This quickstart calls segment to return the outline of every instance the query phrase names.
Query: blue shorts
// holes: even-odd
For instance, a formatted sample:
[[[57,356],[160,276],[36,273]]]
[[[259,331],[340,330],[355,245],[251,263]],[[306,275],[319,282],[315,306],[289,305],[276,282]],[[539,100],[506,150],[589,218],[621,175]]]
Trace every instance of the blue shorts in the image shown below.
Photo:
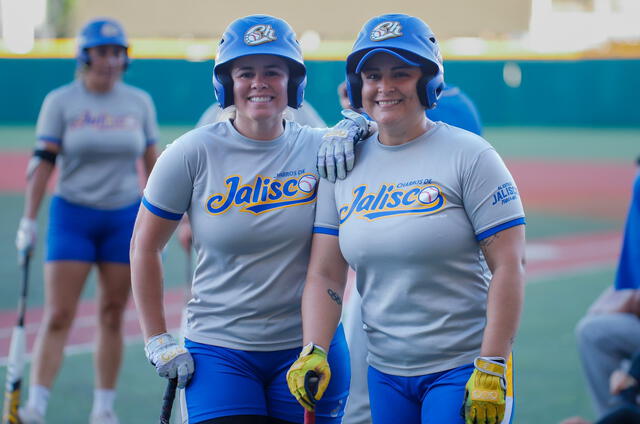
[[[197,423],[219,417],[238,415],[254,415],[267,416],[295,423],[303,423],[304,410],[289,391],[286,380],[286,373],[299,354],[302,348],[297,348],[268,352],[244,351],[202,344],[186,340],[185,345],[193,357],[195,364],[195,373],[186,388],[185,395],[189,423]],[[349,355],[343,329],[339,326],[331,345],[328,359],[332,374],[329,386],[316,408],[316,423],[321,424],[341,424],[348,395],[350,378]]]
[[[65,260],[89,262],[112,262],[128,264],[130,242],[140,202],[119,209],[111,210],[96,209],[71,203],[58,196],[54,196],[51,201],[48,232],[46,261],[56,261]]]
[[[370,366],[368,370],[368,383],[372,420],[373,424],[394,424],[398,423],[409,424],[464,424],[464,419],[462,415],[466,384],[474,369],[473,363],[445,371],[421,376],[409,377],[396,376],[383,373]],[[507,385],[505,417],[500,424],[508,424],[512,422],[513,410],[513,377],[512,359],[510,358],[506,375]]]

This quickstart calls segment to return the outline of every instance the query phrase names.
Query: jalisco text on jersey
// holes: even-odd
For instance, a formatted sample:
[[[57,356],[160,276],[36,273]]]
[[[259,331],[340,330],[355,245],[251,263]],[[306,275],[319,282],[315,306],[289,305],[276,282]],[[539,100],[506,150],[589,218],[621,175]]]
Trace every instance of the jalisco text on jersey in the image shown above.
[[[241,211],[257,214],[276,209],[301,205],[314,202],[317,194],[317,177],[313,174],[307,173],[298,178],[290,178],[282,180],[260,175],[250,184],[242,184],[242,177],[237,175],[230,176],[225,180],[226,193],[217,193],[210,196],[206,202],[206,208],[209,213],[215,215],[225,213],[233,206],[239,207]],[[301,189],[298,183],[306,178],[307,183],[311,178],[315,185],[312,190]]]
[[[373,220],[391,216],[415,214],[432,214],[444,208],[446,200],[441,188],[433,183],[408,189],[396,188],[395,184],[383,184],[374,192],[367,192],[367,185],[357,186],[353,191],[353,199],[350,204],[343,205],[339,210],[340,225],[353,215],[364,219]]]
[[[94,114],[90,111],[86,110],[70,122],[70,128],[93,127],[101,130],[112,129],[135,129],[139,127],[139,123],[135,116],[129,115],[111,115],[107,113],[102,113]]]
[[[503,184],[497,188],[496,192],[494,192],[492,206],[500,202],[500,204],[505,204],[513,200],[517,200],[519,196],[517,188],[510,182],[506,182],[508,183]]]

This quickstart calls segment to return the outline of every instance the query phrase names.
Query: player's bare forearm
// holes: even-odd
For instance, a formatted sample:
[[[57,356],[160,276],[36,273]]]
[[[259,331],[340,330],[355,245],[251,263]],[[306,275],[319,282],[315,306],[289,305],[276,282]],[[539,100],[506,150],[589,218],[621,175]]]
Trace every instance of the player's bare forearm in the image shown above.
[[[347,275],[348,267],[340,251],[337,237],[323,234],[315,234],[313,240],[313,245],[302,302],[303,332],[304,344],[312,342],[328,351],[330,344],[339,321],[342,309],[342,302]]]
[[[166,323],[163,305],[163,276],[161,260],[161,251],[175,229],[177,222],[168,220],[155,216],[143,206],[139,212],[131,242],[131,248],[130,252],[133,296],[139,316],[141,326],[145,340],[152,336],[166,332]]]
[[[487,301],[487,322],[484,332],[481,350],[481,356],[493,356],[508,357],[511,351],[520,320],[524,297],[524,226],[520,225],[502,231],[492,236],[490,240],[482,240],[481,247],[486,258],[493,275]]]
[[[37,167],[30,176],[27,181],[27,186],[25,196],[25,203],[24,216],[31,219],[36,219],[41,203],[42,199],[44,196],[49,179],[54,169],[54,165],[52,163],[41,161]]]
[[[497,269],[492,280],[488,298],[487,311],[487,324],[484,332],[481,352],[481,356],[498,356],[506,358],[511,352],[519,324],[522,309],[524,293],[524,273],[513,270],[511,271],[505,269],[503,273]]]
[[[144,153],[143,159],[145,171],[145,177],[148,178],[157,160],[158,155],[156,145],[154,144],[147,147]]]

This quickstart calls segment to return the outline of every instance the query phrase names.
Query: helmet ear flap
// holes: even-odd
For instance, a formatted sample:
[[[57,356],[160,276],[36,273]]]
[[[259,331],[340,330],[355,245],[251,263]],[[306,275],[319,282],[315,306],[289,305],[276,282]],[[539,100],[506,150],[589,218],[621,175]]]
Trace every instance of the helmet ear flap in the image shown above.
[[[223,109],[234,104],[233,91],[233,81],[230,74],[227,65],[225,67],[218,70],[213,76],[213,83],[215,91],[216,97],[220,105]]]
[[[351,104],[354,108],[358,109],[362,108],[362,87],[363,83],[360,75],[353,73],[347,73],[347,80],[346,78],[347,86],[347,93]]]
[[[420,80],[418,90],[418,94],[421,102],[427,109],[431,109],[435,107],[437,102],[444,87],[444,78],[442,73],[439,73],[434,76],[430,75],[423,76]]]
[[[293,68],[289,65],[290,73],[288,87],[288,106],[297,109],[301,106],[304,96],[304,90],[306,87],[307,80],[306,75],[292,75]]]

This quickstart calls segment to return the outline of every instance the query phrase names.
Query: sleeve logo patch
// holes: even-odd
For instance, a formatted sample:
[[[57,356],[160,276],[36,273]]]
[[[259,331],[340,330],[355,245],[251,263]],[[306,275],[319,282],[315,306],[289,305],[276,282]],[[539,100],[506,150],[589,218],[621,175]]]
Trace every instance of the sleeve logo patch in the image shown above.
[[[265,43],[274,41],[277,39],[275,31],[271,25],[264,25],[260,24],[252,27],[247,30],[244,36],[244,41],[246,45],[253,46],[260,45]]]
[[[498,187],[493,194],[492,206],[499,204],[503,205],[508,203],[519,198],[519,194],[516,186],[512,182],[507,182]]]
[[[401,31],[402,27],[400,23],[396,21],[386,21],[379,24],[371,31],[370,38],[373,41],[382,41],[391,38],[399,37],[403,35]]]

